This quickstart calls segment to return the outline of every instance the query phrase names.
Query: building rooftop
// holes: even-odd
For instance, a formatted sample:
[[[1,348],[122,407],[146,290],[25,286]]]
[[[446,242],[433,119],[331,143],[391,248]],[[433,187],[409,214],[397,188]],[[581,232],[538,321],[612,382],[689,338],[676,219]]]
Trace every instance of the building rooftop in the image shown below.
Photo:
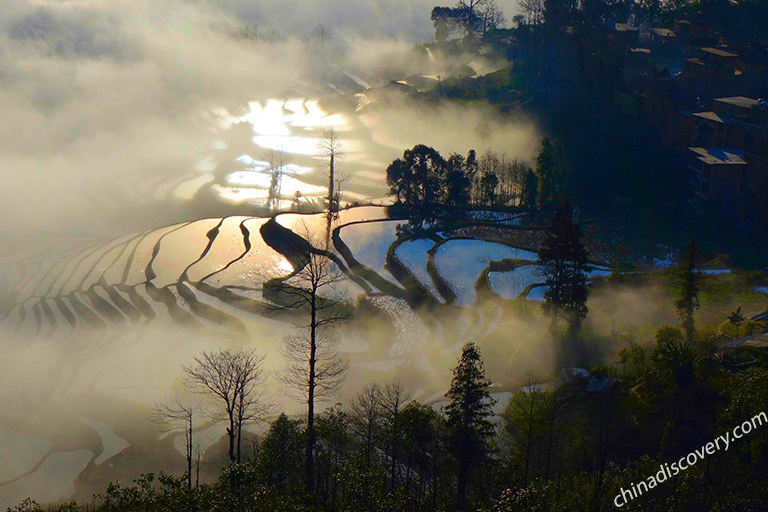
[[[732,105],[744,108],[751,108],[758,103],[758,100],[746,97],[740,96],[733,97],[717,98],[716,97],[715,101]]]
[[[727,51],[715,48],[708,47],[698,48],[704,52],[721,57],[728,58],[735,58],[739,55]]]
[[[725,123],[725,121],[716,113],[712,111],[706,111],[704,112],[698,112],[691,114],[694,116],[705,119],[713,121],[720,123]]]
[[[676,35],[674,31],[670,29],[666,28],[651,28],[651,32],[652,32],[662,37],[676,37]]]
[[[616,23],[615,26],[615,30],[622,32],[631,31],[639,31],[639,27],[630,24],[624,23]]]
[[[691,147],[688,149],[695,154],[697,159],[707,164],[714,165],[743,165],[747,162],[743,159],[744,151],[736,148],[713,148]]]

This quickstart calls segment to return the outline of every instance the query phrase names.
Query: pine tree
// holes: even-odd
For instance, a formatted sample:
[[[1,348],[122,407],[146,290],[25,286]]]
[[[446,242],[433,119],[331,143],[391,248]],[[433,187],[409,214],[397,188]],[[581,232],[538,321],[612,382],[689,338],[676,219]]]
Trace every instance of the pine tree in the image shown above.
[[[575,335],[588,311],[587,303],[588,293],[586,285],[586,273],[589,254],[583,244],[581,230],[573,218],[573,209],[569,202],[564,201],[558,207],[547,229],[539,254],[539,263],[542,267],[548,289],[544,293],[544,310],[551,317],[553,333],[557,332],[558,319],[563,316],[567,319],[571,342],[576,343]],[[583,363],[585,356],[581,347],[577,347],[576,357]]]
[[[680,268],[680,295],[676,303],[677,312],[682,326],[686,334],[686,339],[689,343],[693,341],[695,330],[695,311],[700,307],[699,298],[699,290],[700,274],[696,266],[695,260],[696,256],[696,245],[695,241],[691,241]]]
[[[565,181],[568,173],[567,164],[568,164],[564,146],[559,140],[545,137],[542,142],[542,146],[536,161],[536,172],[538,176],[538,199],[540,204],[545,204],[550,203],[558,199],[565,191]]]
[[[489,389],[491,383],[486,379],[481,357],[476,345],[470,342],[464,345],[458,364],[453,370],[453,376],[450,388],[446,395],[450,402],[445,408],[446,419],[450,434],[449,440],[458,464],[458,504],[461,509],[466,507],[467,490],[472,470],[484,460],[491,449],[491,441],[494,434],[494,424],[489,420],[493,414],[492,407],[495,401],[490,397]]]

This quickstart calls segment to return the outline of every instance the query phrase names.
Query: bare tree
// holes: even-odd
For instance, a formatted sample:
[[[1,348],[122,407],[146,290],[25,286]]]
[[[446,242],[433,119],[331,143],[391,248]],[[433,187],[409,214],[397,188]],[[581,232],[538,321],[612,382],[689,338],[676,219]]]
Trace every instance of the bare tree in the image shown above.
[[[189,405],[185,405],[179,398],[174,398],[170,403],[164,404],[162,403],[154,405],[151,417],[152,421],[164,432],[174,432],[183,429],[185,437],[185,454],[187,466],[187,477],[188,489],[192,489],[193,440],[193,416],[197,410],[197,406]]]
[[[465,25],[468,36],[472,37],[478,28],[484,32],[485,28],[485,9],[492,0],[459,0],[459,7],[463,9],[465,13]]]
[[[200,472],[202,467],[205,463],[203,460],[203,452],[202,447],[198,444],[195,448],[195,487],[199,486]]]
[[[399,451],[401,440],[400,424],[399,417],[402,407],[408,401],[406,385],[400,380],[395,379],[384,386],[381,393],[381,406],[383,410],[387,424],[387,433],[390,463],[390,491],[396,488]]]
[[[350,405],[352,432],[361,442],[364,448],[366,467],[366,471],[370,468],[372,461],[375,434],[379,430],[382,414],[382,391],[379,385],[375,383],[362,388],[364,389],[350,401]]]
[[[460,0],[459,3],[460,6],[468,10],[470,15],[476,15],[477,11],[488,5],[491,0]]]
[[[273,150],[269,152],[270,170],[270,188],[268,194],[268,200],[267,205],[271,212],[275,212],[279,209],[281,194],[282,179],[285,153],[282,150],[278,151]]]
[[[487,32],[489,30],[503,28],[506,22],[502,9],[497,4],[495,0],[489,0],[483,14],[483,32]]]
[[[237,388],[237,402],[235,420],[235,424],[237,432],[236,449],[236,462],[240,463],[242,459],[242,441],[243,427],[248,423],[263,419],[270,409],[263,386],[264,378],[261,368],[265,356],[257,356],[254,351],[246,352],[240,351],[234,365],[235,380]]]
[[[320,149],[323,155],[328,161],[328,192],[326,197],[327,205],[327,222],[326,247],[328,246],[330,237],[330,227],[335,214],[338,210],[339,203],[337,196],[334,192],[334,188],[336,184],[335,173],[336,160],[341,157],[341,144],[338,133],[333,127],[324,132],[320,144]]]
[[[242,427],[247,423],[263,417],[268,409],[262,384],[263,380],[262,364],[264,357],[256,354],[255,350],[231,350],[225,349],[215,352],[204,352],[194,359],[194,364],[183,367],[186,377],[186,385],[195,392],[211,396],[218,406],[218,410],[212,412],[211,416],[217,419],[222,418],[227,422],[227,434],[229,441],[228,455],[230,462],[239,462],[241,454]]]
[[[545,0],[519,0],[519,7],[525,17],[526,23],[531,26],[536,26],[542,23],[543,21],[545,9]]]
[[[363,474],[363,498],[367,504],[367,509],[373,510],[371,496],[371,470],[376,438],[381,428],[382,416],[382,391],[379,385],[375,383],[362,388],[364,389],[350,401],[351,430],[353,435],[362,446],[365,464]]]
[[[337,339],[332,329],[333,325],[349,319],[349,309],[345,294],[337,288],[345,278],[328,252],[316,249],[317,240],[305,225],[302,236],[308,242],[305,246],[295,248],[298,270],[287,279],[272,283],[272,287],[281,304],[274,309],[302,311],[305,315],[304,320],[298,322],[296,332],[285,336],[282,349],[288,364],[278,377],[307,404],[307,431],[305,451],[306,486],[311,490],[314,485],[314,452],[316,437],[314,422],[316,402],[334,397],[340,389],[346,374],[347,364],[336,351]]]

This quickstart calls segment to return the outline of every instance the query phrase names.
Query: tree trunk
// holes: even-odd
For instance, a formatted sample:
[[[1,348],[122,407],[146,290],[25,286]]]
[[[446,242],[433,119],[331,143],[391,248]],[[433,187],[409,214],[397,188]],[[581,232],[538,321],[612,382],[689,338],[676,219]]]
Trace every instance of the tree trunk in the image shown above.
[[[460,454],[458,484],[458,504],[460,510],[466,510],[467,506],[467,485],[469,464],[468,463],[468,454],[466,449],[462,447]]]
[[[326,213],[327,220],[326,233],[326,250],[328,250],[330,246],[331,231],[331,227],[335,209],[334,200],[334,178],[335,172],[334,168],[335,160],[335,156],[332,151],[329,156],[329,172],[328,195],[327,202],[328,200],[328,210]]]
[[[242,429],[242,423],[238,421],[237,434],[236,459],[237,463],[241,463],[241,451]]]
[[[528,427],[526,446],[526,453],[523,480],[523,487],[527,487],[530,463],[530,458],[532,446],[533,421],[533,417],[535,405],[535,396],[536,391],[534,387],[536,385],[534,381],[531,385],[530,396],[531,401],[529,410]]]
[[[227,433],[229,441],[229,447],[228,454],[230,463],[235,461],[235,430],[234,411],[230,411],[228,414],[229,425],[227,429]]]
[[[334,177],[335,171],[334,167],[335,161],[335,156],[332,152],[330,155],[329,170],[328,198],[328,208],[331,213],[334,209],[333,202],[334,204]]]
[[[193,415],[189,414],[188,419],[188,423],[187,430],[188,428],[187,443],[187,472],[188,488],[191,492],[192,486],[192,461],[193,439],[193,431],[192,416]]]
[[[317,314],[316,297],[313,292],[310,306],[311,312],[309,373],[308,384],[307,407],[307,434],[305,460],[306,466],[306,486],[309,492],[314,492],[314,447],[315,443],[314,414],[315,383],[316,377],[315,367],[316,361],[316,342]]]

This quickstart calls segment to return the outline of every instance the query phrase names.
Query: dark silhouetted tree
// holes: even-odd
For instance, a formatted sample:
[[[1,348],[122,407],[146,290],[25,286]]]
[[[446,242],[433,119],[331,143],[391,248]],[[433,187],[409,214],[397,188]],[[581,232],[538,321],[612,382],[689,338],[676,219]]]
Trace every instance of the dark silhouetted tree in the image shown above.
[[[290,247],[296,252],[294,266],[299,269],[288,279],[271,279],[269,285],[278,302],[272,309],[304,312],[306,316],[298,322],[296,332],[283,337],[282,351],[287,363],[278,378],[306,404],[307,431],[306,436],[306,486],[311,491],[314,486],[314,457],[316,437],[314,425],[316,401],[335,398],[345,378],[347,366],[336,350],[338,339],[333,330],[333,326],[350,318],[346,296],[336,286],[345,280],[331,254],[317,248],[319,240],[305,224],[301,233],[301,238]]]
[[[564,148],[561,142],[556,139],[545,137],[542,142],[542,146],[536,161],[536,169],[539,181],[538,190],[539,204],[546,204],[557,200],[565,193],[565,184],[568,170],[567,159]]]
[[[588,255],[583,243],[581,230],[573,218],[573,209],[569,202],[564,201],[558,207],[546,231],[539,253],[539,261],[548,287],[544,293],[544,310],[551,317],[553,334],[557,334],[558,319],[563,315],[568,322],[570,341],[576,343],[575,334],[588,311],[587,304],[588,293],[586,283]],[[574,347],[576,351],[575,357],[583,364],[585,356],[581,347]]]
[[[168,403],[156,404],[153,409],[152,416],[152,420],[160,426],[161,431],[168,432],[183,430],[185,438],[185,457],[187,465],[186,477],[188,489],[192,490],[192,473],[194,449],[194,415],[197,409],[196,405],[188,405],[177,398]]]
[[[535,173],[532,169],[528,169],[525,175],[521,197],[521,201],[520,202],[521,206],[528,208],[533,208],[537,205],[538,193],[538,179]]]
[[[401,411],[408,398],[405,385],[401,380],[397,379],[388,383],[382,388],[381,395],[381,406],[384,413],[384,435],[386,443],[387,454],[390,462],[389,475],[390,485],[389,490],[394,491],[398,485],[398,474],[400,450],[402,442],[402,431],[400,423],[400,417]]]
[[[262,368],[263,356],[257,355],[255,351],[233,350],[226,349],[215,352],[204,352],[194,359],[194,363],[183,367],[186,384],[195,392],[213,397],[217,407],[211,415],[215,418],[224,418],[227,424],[226,430],[229,442],[228,455],[230,462],[239,462],[241,455],[242,428],[246,423],[263,417],[267,410],[267,406],[262,388],[263,378]]]
[[[303,451],[304,441],[301,426],[301,421],[290,419],[283,413],[272,423],[261,444],[259,455],[259,470],[266,483],[280,492],[285,492],[294,486],[300,485],[304,458]]]
[[[418,145],[413,148],[404,152],[402,159],[395,160],[387,169],[387,180],[391,193],[396,196],[397,201],[412,206],[424,206],[437,204],[441,197],[441,187],[444,181],[447,164],[444,158],[433,148],[423,145]]]
[[[692,343],[695,333],[695,311],[700,307],[699,298],[699,290],[700,274],[696,266],[696,245],[695,241],[691,241],[688,246],[688,249],[684,256],[679,270],[680,288],[680,294],[676,304],[676,308],[681,325],[685,332],[687,341]]]
[[[466,171],[466,162],[464,157],[459,154],[452,154],[447,161],[447,170],[445,188],[445,203],[450,206],[461,208],[467,207],[470,201],[471,187],[471,180]]]
[[[486,379],[481,357],[476,345],[470,342],[464,345],[458,364],[453,370],[453,376],[450,387],[446,395],[449,401],[444,410],[450,438],[450,442],[458,467],[457,491],[459,508],[464,509],[467,505],[467,493],[472,471],[484,461],[492,448],[491,443],[495,428],[490,419],[493,415],[492,409],[494,402],[489,393],[490,381]]]
[[[492,207],[496,202],[496,187],[498,186],[499,180],[495,172],[488,172],[483,175],[481,179],[482,195],[485,204]]]

